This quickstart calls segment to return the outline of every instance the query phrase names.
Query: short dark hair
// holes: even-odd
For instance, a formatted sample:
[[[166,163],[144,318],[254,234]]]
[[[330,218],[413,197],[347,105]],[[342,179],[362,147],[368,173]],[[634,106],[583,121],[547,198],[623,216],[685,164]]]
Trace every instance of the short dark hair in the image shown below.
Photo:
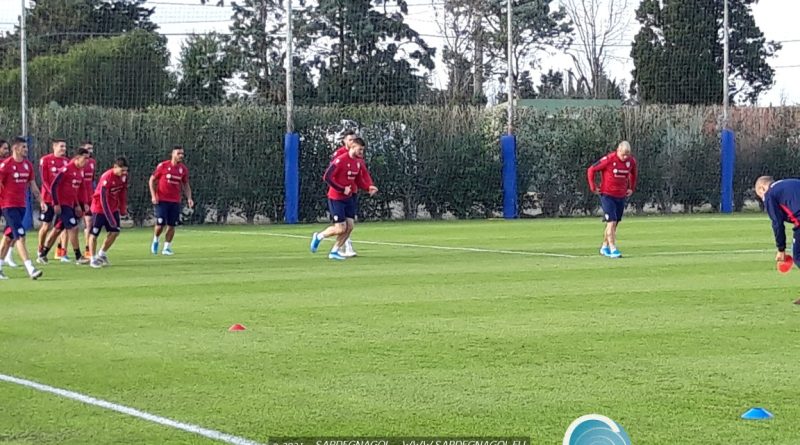
[[[115,159],[114,164],[115,166],[127,168],[128,166],[128,162],[127,158],[123,156],[120,156]]]
[[[7,144],[8,142],[4,139],[0,139],[0,146],[4,145],[2,144]]]
[[[66,143],[66,140],[64,139],[59,138],[55,138],[51,140],[51,144],[62,143]]]
[[[356,130],[352,129],[345,129],[342,134],[342,138],[343,138],[347,136],[355,136],[358,134]]]
[[[85,140],[80,143],[81,146],[92,145],[92,146],[95,144],[90,140]]]
[[[83,147],[79,147],[76,153],[76,156],[87,156],[90,154],[89,150]]]
[[[363,138],[359,137],[355,137],[352,142],[354,145],[358,145],[362,147],[366,147],[366,144]]]
[[[11,144],[12,146],[20,144],[27,144],[27,140],[24,138],[20,136],[18,136],[13,138],[12,137]]]
[[[174,145],[171,149],[170,153],[171,152],[177,150],[185,150],[183,146],[181,145]]]

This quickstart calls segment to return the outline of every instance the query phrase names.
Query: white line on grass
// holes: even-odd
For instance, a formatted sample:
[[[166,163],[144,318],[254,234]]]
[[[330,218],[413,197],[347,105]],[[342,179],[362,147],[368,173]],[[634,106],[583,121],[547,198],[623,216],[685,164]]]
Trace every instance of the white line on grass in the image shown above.
[[[81,402],[125,414],[162,425],[192,433],[211,439],[234,445],[264,445],[258,442],[194,425],[173,420],[155,415],[132,408],[110,402],[68,390],[53,387],[32,381],[3,374],[0,374],[0,380],[38,390]]]
[[[487,249],[481,248],[455,247],[402,243],[370,241],[358,240],[357,242],[361,244],[367,244],[388,246],[401,247],[419,248],[439,250],[458,251],[487,253],[521,255],[526,256],[538,256],[564,258],[579,258],[580,256],[565,254],[561,254],[542,252],[534,252],[510,250]],[[291,238],[309,239],[309,236],[277,233],[261,232],[250,232],[240,231],[236,232],[226,231],[193,231],[199,233],[226,234],[248,235],[255,236],[269,236]]]
[[[530,256],[565,258],[593,258],[599,255],[575,255],[524,251],[461,247],[453,247],[432,245],[386,242],[356,240],[360,244],[366,244],[401,247],[418,248],[439,250],[472,252]],[[736,250],[705,250],[683,251],[654,252],[645,254],[625,256],[629,258],[635,257],[672,256],[705,255],[721,255],[744,254],[772,252],[767,249],[740,249]],[[189,230],[185,230],[196,233],[227,234],[254,236],[267,236],[302,239],[309,239],[308,235],[247,231],[226,231],[204,230]]]

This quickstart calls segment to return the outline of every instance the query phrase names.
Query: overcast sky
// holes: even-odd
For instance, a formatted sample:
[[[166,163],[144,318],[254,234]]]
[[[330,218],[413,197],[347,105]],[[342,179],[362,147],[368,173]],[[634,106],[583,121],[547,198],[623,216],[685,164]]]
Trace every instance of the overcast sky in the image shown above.
[[[759,100],[760,105],[800,104],[800,85],[796,80],[800,73],[800,29],[797,25],[797,19],[800,15],[800,0],[763,0],[753,8],[756,22],[768,39],[783,42],[783,49],[770,62],[776,71],[776,85]],[[204,6],[197,0],[149,0],[147,6],[156,8],[153,19],[160,27],[159,31],[168,35],[170,51],[175,61],[181,44],[187,34],[214,31],[226,33],[230,24],[231,9],[227,7]],[[410,13],[407,18],[408,23],[424,36],[430,46],[441,47],[443,40],[436,22],[436,16],[441,0],[407,0],[410,6]],[[633,65],[628,44],[637,32],[637,22],[632,18],[639,0],[629,0],[632,5],[628,13],[630,17],[630,27],[625,36],[625,46],[616,47],[610,54],[609,69],[611,76],[629,81]],[[0,31],[13,29],[21,8],[21,0],[0,0]],[[566,70],[572,64],[569,56],[542,53],[540,57],[542,69]],[[441,63],[437,63],[437,70],[434,74],[436,87],[444,87],[445,73]],[[538,71],[533,78],[538,80]]]

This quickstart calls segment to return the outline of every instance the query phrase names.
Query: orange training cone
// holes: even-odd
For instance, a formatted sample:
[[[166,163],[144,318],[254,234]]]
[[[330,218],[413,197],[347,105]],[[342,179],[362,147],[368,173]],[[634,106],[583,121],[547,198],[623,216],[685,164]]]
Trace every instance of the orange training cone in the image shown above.
[[[232,325],[228,330],[232,332],[235,331],[243,331],[247,329],[242,325],[237,323],[237,324]]]

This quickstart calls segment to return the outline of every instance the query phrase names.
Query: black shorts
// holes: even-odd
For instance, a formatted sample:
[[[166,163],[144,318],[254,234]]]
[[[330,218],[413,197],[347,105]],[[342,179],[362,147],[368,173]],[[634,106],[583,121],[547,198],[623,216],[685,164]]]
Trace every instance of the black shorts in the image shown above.
[[[180,203],[168,202],[159,202],[155,208],[156,225],[162,226],[164,225],[173,227],[177,226],[180,218],[181,208]]]
[[[55,212],[53,204],[49,203],[45,203],[46,210],[40,213],[39,219],[42,223],[51,224],[55,221]]]
[[[75,212],[73,207],[69,206],[65,206],[61,205],[61,212],[55,225],[56,229],[61,230],[65,229],[69,230],[77,226],[78,222]]]
[[[344,223],[347,218],[355,219],[357,211],[358,204],[356,196],[345,200],[340,200],[328,199],[328,203],[331,220],[335,223]]]
[[[93,215],[93,220],[91,232],[93,235],[98,236],[103,228],[105,228],[107,232],[111,233],[120,232],[120,216],[119,212],[114,212],[113,219],[114,217],[115,221],[109,221],[106,217],[104,213],[100,213]]]
[[[600,195],[601,205],[604,215],[603,220],[606,222],[618,222],[622,220],[623,215],[626,204],[626,198],[618,198],[605,195]]]
[[[14,240],[21,238],[25,236],[24,217],[27,209],[23,207],[10,207],[8,208],[3,208],[2,211],[3,216],[6,222],[6,229],[4,235]]]

